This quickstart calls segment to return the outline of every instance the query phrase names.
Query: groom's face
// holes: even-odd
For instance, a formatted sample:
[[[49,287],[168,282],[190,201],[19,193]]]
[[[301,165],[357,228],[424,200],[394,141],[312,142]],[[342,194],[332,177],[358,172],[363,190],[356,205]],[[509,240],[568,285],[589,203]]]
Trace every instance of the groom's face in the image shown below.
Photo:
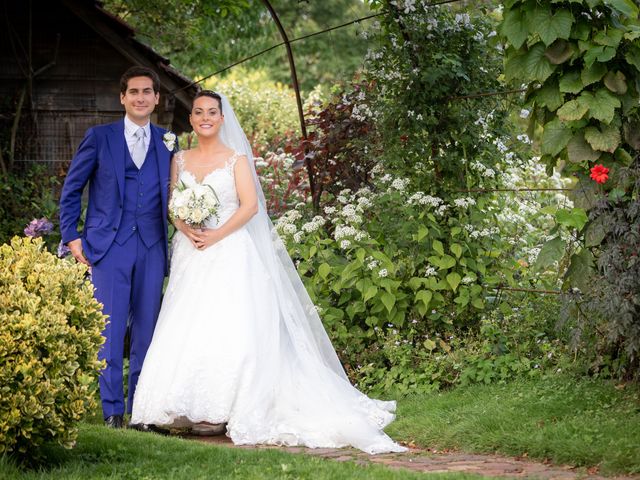
[[[126,92],[121,93],[121,103],[124,107],[129,118],[134,122],[141,125],[147,124],[155,107],[159,102],[159,93],[155,92],[153,88],[153,82],[151,78],[144,76],[134,77],[128,80]]]

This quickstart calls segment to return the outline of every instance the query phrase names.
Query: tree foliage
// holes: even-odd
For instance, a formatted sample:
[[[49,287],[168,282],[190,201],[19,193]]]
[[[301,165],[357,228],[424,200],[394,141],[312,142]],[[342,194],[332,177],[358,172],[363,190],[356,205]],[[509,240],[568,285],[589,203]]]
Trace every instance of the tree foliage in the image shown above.
[[[106,0],[104,7],[132,25],[141,39],[162,54],[169,57],[179,70],[192,77],[201,77],[216,72],[238,61],[282,42],[282,38],[262,1],[258,0],[172,0],[168,1],[150,0]],[[366,41],[356,34],[363,26],[353,26],[301,40],[292,44],[300,82],[305,90],[310,91],[317,83],[349,80],[360,64],[366,48]],[[296,0],[277,0],[272,2],[290,40],[366,16],[370,12],[364,4],[356,0],[329,0],[322,2],[300,2]],[[284,45],[273,50],[250,61],[251,68],[266,68],[273,80],[288,84],[291,80]]]

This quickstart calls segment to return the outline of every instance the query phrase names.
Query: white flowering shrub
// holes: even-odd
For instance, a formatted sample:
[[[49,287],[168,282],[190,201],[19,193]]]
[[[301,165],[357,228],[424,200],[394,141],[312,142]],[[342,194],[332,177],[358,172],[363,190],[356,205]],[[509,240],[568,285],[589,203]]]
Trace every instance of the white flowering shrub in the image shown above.
[[[503,292],[502,286],[558,285],[553,264],[539,261],[540,246],[548,239],[541,233],[555,226],[558,211],[572,208],[562,193],[510,193],[497,191],[532,186],[562,188],[569,185],[537,168],[528,138],[511,134],[520,110],[510,118],[507,106],[493,99],[462,98],[480,90],[496,90],[502,54],[493,42],[490,22],[442,7],[432,8],[420,2],[397,1],[393,10],[372,33],[379,46],[368,54],[365,77],[333,99],[310,123],[314,129],[308,145],[315,189],[314,210],[304,202],[280,217],[275,226],[285,240],[351,377],[366,389],[427,390],[463,381],[474,382],[501,380],[526,372],[540,372],[542,346],[525,355],[517,327],[525,313],[514,315],[513,305],[530,304],[527,315],[538,310],[536,300]],[[506,318],[512,319],[505,328],[505,339],[497,338],[487,324],[503,325]],[[539,321],[540,332],[527,327],[526,335],[544,337],[548,324]],[[492,364],[504,374],[486,374]],[[491,347],[496,343],[505,345],[503,350]]]
[[[320,215],[312,215],[304,203],[287,212],[276,221],[275,228],[285,241],[312,298],[321,311],[321,315],[350,373],[362,382],[367,370],[361,352],[381,347],[378,337],[394,330],[419,351],[424,351],[424,342],[436,332],[445,332],[472,327],[486,307],[487,297],[492,287],[509,280],[496,270],[500,262],[513,262],[502,255],[508,243],[501,239],[494,220],[498,210],[487,201],[463,196],[446,199],[411,190],[410,179],[387,175],[378,167],[370,172],[372,184],[355,192],[346,189],[339,193],[332,204],[325,204]],[[418,376],[406,388],[431,388],[437,381],[422,385]]]

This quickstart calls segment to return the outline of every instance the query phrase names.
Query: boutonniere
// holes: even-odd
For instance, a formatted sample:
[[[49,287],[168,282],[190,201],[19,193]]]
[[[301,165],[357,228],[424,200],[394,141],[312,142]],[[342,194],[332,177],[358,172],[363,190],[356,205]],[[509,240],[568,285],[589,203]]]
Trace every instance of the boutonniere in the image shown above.
[[[173,151],[177,137],[174,133],[167,131],[163,136],[163,142],[169,151]]]

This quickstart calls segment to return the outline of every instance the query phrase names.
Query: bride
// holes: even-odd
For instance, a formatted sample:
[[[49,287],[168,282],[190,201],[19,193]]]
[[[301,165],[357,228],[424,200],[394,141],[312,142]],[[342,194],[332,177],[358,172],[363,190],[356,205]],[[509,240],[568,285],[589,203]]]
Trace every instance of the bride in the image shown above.
[[[188,186],[204,184],[213,188],[220,202],[216,217],[208,220],[204,229],[193,228],[179,220],[174,220],[178,231],[174,237],[170,277],[152,342],[147,354],[135,393],[131,423],[181,427],[226,423],[226,433],[235,444],[267,444],[316,447],[334,447],[353,446],[369,453],[406,451],[381,430],[394,419],[395,402],[370,399],[350,384],[310,299],[281,241],[275,232],[265,209],[265,201],[255,170],[251,148],[226,97],[211,91],[201,91],[194,98],[190,121],[198,140],[198,147],[174,155],[171,173],[171,190],[179,181]]]

